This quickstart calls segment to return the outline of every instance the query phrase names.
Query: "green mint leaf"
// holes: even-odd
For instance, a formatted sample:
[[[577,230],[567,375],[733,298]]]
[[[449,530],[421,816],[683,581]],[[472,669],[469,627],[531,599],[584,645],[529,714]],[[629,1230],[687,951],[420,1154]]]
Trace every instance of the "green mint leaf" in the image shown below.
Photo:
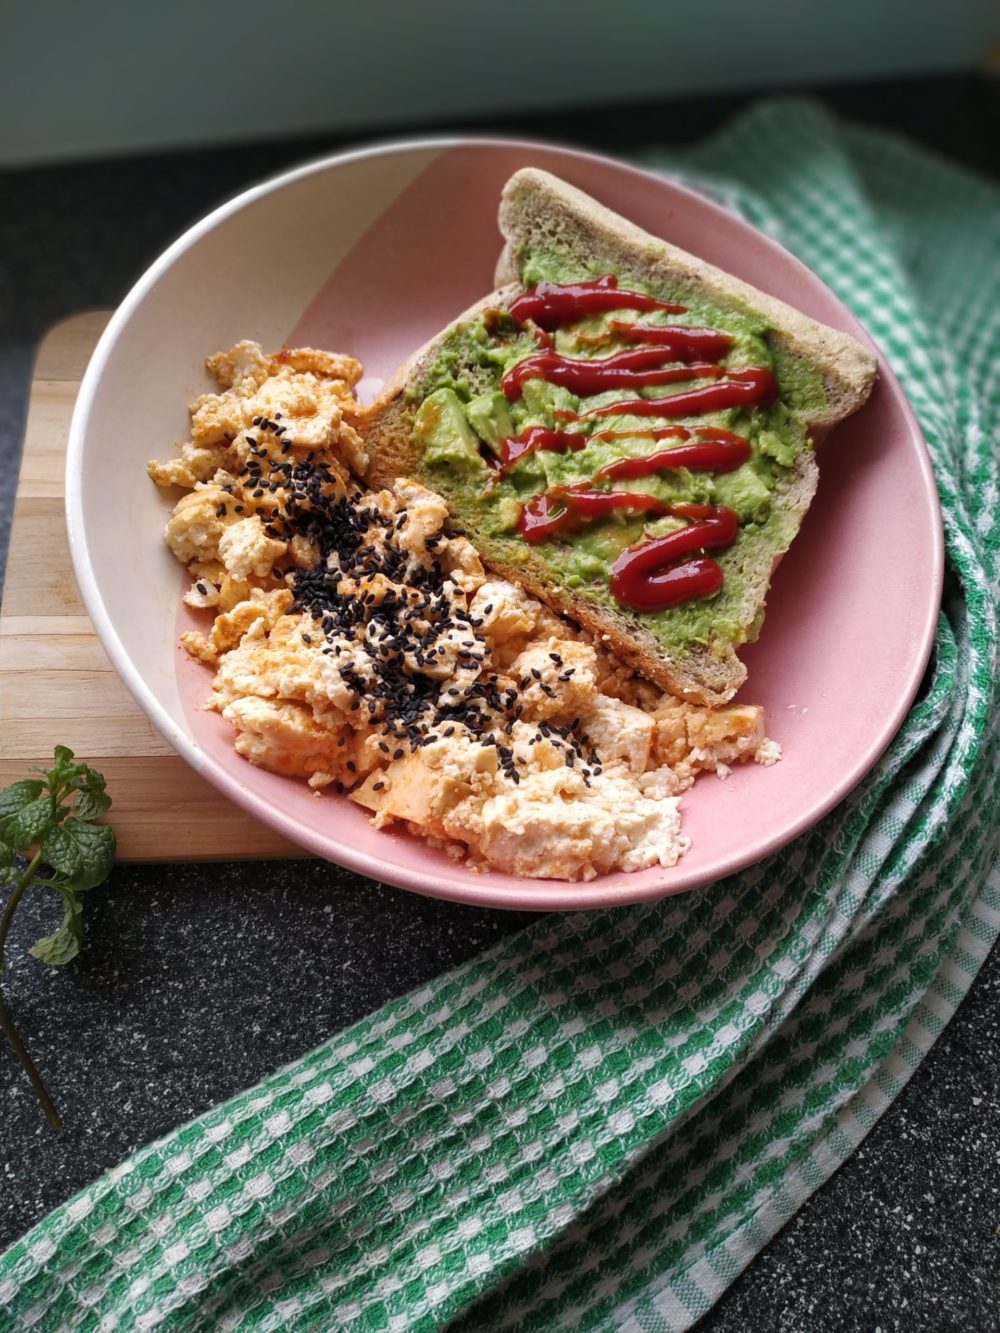
[[[74,811],[79,818],[90,821],[98,819],[110,808],[111,799],[106,793],[106,781],[101,774],[83,764],[79,782],[74,784],[79,789]]]
[[[74,807],[76,815],[81,819],[87,821],[93,821],[101,817],[112,806],[111,798],[102,791],[98,792],[88,790],[84,790],[79,793]]]
[[[46,828],[42,833],[39,841],[43,859],[60,875],[71,881],[80,871],[83,864],[82,852],[73,834],[65,828],[55,825]]]
[[[38,797],[43,790],[44,784],[40,779],[23,779],[13,783],[0,793],[0,823],[16,814],[27,805]]]
[[[49,824],[52,817],[51,803],[48,797],[42,795],[24,805],[12,819],[8,820],[3,828],[3,838],[18,851],[23,850],[36,841],[44,828]]]
[[[116,844],[114,832],[107,826],[90,824],[70,815],[64,822],[63,830],[73,838],[79,850],[81,858],[80,868],[72,878],[72,888],[81,891],[95,887],[106,879],[113,865]]]
[[[0,873],[13,865],[15,853],[13,848],[5,842],[0,839]],[[0,880],[0,883],[5,882],[5,880]]]
[[[30,951],[33,956],[50,965],[61,966],[72,960],[79,952],[83,937],[82,903],[71,893],[64,893],[64,918],[58,930],[51,935],[38,940]]]
[[[46,778],[49,789],[53,794],[62,795],[67,791],[74,789],[79,774],[85,766],[74,764],[73,759],[73,752],[66,746],[55,746],[53,767],[46,771]]]

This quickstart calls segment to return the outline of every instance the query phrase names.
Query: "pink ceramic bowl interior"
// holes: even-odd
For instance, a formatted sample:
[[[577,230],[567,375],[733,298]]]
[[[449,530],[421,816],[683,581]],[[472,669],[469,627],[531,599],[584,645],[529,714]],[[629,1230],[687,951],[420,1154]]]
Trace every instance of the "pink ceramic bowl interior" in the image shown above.
[[[555,909],[608,907],[699,887],[759,860],[807,828],[853,788],[887,746],[918,688],[932,642],[941,585],[942,543],[935,485],[921,434],[899,384],[882,360],[880,381],[868,406],[820,445],[821,489],[796,543],[775,576],[762,638],[745,656],[751,674],[741,697],[766,705],[769,733],[785,750],[778,766],[740,768],[725,782],[706,776],[683,799],[684,828],[694,845],[677,866],[568,884],[470,872],[407,834],[374,831],[361,808],[332,794],[317,799],[303,783],[254,769],[234,753],[228,724],[199,710],[210,676],[176,650],[183,573],[160,540],[170,503],[146,477],[146,459],[166,457],[187,432],[187,403],[212,386],[203,366],[206,355],[249,337],[270,348],[308,344],[351,352],[365,363],[370,394],[415,348],[490,288],[500,244],[495,215],[502,185],[516,169],[531,164],[555,172],[647,229],[866,341],[867,334],[819,279],[775,243],[713,203],[670,181],[603,158],[538,143],[441,140],[391,144],[324,160],[278,177],[235,198],[186,233],[145,273],[114,316],[88,367],[72,422],[67,475],[68,524],[77,574],[96,632],[133,695],[171,745],[224,793],[304,848],[374,878],[429,894],[493,907]],[[887,583],[885,552],[907,553]]]

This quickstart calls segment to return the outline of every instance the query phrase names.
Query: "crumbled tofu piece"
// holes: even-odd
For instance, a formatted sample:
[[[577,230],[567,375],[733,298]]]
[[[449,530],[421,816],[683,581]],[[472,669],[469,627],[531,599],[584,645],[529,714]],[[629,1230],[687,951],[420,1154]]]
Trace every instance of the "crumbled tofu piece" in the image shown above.
[[[184,564],[194,560],[209,560],[218,558],[219,542],[226,527],[232,520],[230,516],[217,513],[224,499],[216,487],[201,485],[178,500],[165,529],[164,537],[172,553]]]
[[[445,822],[450,812],[479,794],[483,800],[492,787],[498,768],[495,748],[481,745],[466,733],[454,738],[452,743],[438,742],[392,761],[375,772],[352,794],[351,798],[375,811],[377,825],[381,827],[394,818],[429,830],[438,836],[447,836]],[[377,750],[377,737],[368,743],[372,754]]]
[[[219,605],[219,586],[204,576],[195,580],[184,596],[185,603],[195,609],[210,609]]]
[[[151,478],[161,487],[179,486],[194,487],[197,483],[210,481],[220,469],[224,469],[228,461],[227,449],[215,445],[204,447],[186,441],[181,447],[180,456],[162,463],[151,460],[147,465],[147,470]]]
[[[272,358],[268,357],[257,343],[249,340],[242,340],[229,350],[209,356],[206,361],[206,368],[224,387],[233,391],[232,401],[238,405],[241,398],[250,398],[272,373]],[[192,408],[192,414],[196,416],[200,404],[215,395],[206,395],[196,401]]]
[[[718,776],[726,776],[732,763],[751,758],[766,765],[775,761],[770,756],[776,752],[780,759],[780,749],[764,737],[764,710],[754,705],[737,705],[716,709],[705,709],[664,694],[651,715],[655,723],[651,763],[654,767],[667,766],[672,768],[681,789],[690,786],[699,771],[715,771]]]
[[[217,653],[225,653],[241,644],[244,638],[252,633],[257,641],[261,640],[277,623],[291,604],[293,595],[286,589],[278,589],[268,592],[256,589],[230,611],[222,613],[217,617],[210,636],[212,645]]]
[[[569,722],[580,716],[589,709],[594,698],[594,650],[582,641],[552,636],[523,650],[509,667],[509,674],[516,680],[520,701],[526,714],[532,718]]]
[[[782,756],[781,746],[772,739],[762,738],[754,751],[754,761],[763,766],[768,767],[779,761]]]
[[[191,658],[213,668],[217,664],[218,655],[211,643],[203,634],[197,631],[187,631],[181,634],[179,642]]]
[[[565,637],[566,625],[546,607],[520,587],[505,580],[489,578],[478,590],[470,605],[470,613],[483,621],[482,632],[489,643],[497,666],[507,669],[532,638]]]
[[[296,567],[302,569],[313,569],[320,563],[320,553],[314,542],[301,535],[295,535],[288,544],[289,553]]]
[[[233,726],[236,733],[234,744],[238,752],[252,763],[280,773],[309,778],[318,770],[339,770],[338,731],[321,726],[308,708],[296,703],[263,699],[254,695],[233,700],[223,711],[223,715]]]
[[[589,710],[582,719],[581,726],[588,741],[596,750],[604,767],[622,766],[638,778],[648,767],[655,724],[653,718],[644,712],[613,697],[596,694]]]
[[[400,524],[397,534],[398,543],[402,549],[417,554],[426,554],[428,540],[439,536],[448,517],[448,508],[443,498],[415,482],[403,478],[395,482],[392,489],[394,500],[397,504]]]
[[[246,582],[251,576],[261,579],[269,577],[275,561],[287,552],[287,543],[268,536],[260,519],[256,517],[249,517],[234,522],[223,531],[219,539],[218,549],[220,557],[231,577]]]
[[[679,804],[675,798],[655,799],[638,794],[630,781],[619,776],[595,778],[587,788],[580,774],[564,768],[530,775],[518,786],[487,801],[483,807],[480,849],[485,859],[517,875],[571,880],[588,879],[616,868],[631,870],[654,864],[673,865],[688,847],[680,832]],[[455,836],[454,821],[448,831]]]
[[[438,556],[444,573],[463,593],[475,593],[483,583],[485,576],[480,558],[474,547],[463,537],[453,537],[439,548]]]

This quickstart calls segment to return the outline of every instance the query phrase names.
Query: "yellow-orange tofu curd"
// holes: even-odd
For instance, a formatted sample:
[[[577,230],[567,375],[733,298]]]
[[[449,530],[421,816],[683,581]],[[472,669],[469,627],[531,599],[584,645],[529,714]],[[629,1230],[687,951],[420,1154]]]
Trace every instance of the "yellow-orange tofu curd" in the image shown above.
[[[165,540],[192,575],[187,604],[213,612],[212,628],[183,636],[184,649],[215,671],[207,705],[232,723],[236,750],[253,764],[306,781],[318,791],[332,786],[371,811],[375,826],[402,823],[478,869],[496,868],[520,876],[572,880],[675,863],[690,845],[680,830],[680,795],[704,769],[724,777],[736,760],[773,763],[781,751],[764,737],[762,709],[747,704],[712,710],[685,703],[640,679],[601,645],[513,583],[488,575],[467,538],[452,530],[443,498],[406,478],[377,493],[360,484],[367,462],[352,389],[363,369],[349,357],[306,348],[267,356],[256,343],[243,342],[207,362],[223,389],[192,404],[192,434],[175,459],[148,467],[157,485],[186,487],[166,526]]]

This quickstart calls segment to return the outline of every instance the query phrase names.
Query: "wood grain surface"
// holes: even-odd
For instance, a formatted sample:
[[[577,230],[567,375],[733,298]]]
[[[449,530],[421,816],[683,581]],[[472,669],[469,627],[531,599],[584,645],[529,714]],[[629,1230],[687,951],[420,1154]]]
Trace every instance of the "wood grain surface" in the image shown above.
[[[297,848],[227,800],[174,753],[146,719],[110,663],[96,637],[79,594],[71,562],[63,508],[65,448],[73,405],[88,358],[108,319],[108,311],[80,314],[55,326],[40,345],[34,370],[0,619],[0,788],[24,774],[28,766],[50,760],[54,744],[64,744],[104,773],[114,802],[110,820],[116,830],[120,860],[182,860],[197,860],[303,855]]]

